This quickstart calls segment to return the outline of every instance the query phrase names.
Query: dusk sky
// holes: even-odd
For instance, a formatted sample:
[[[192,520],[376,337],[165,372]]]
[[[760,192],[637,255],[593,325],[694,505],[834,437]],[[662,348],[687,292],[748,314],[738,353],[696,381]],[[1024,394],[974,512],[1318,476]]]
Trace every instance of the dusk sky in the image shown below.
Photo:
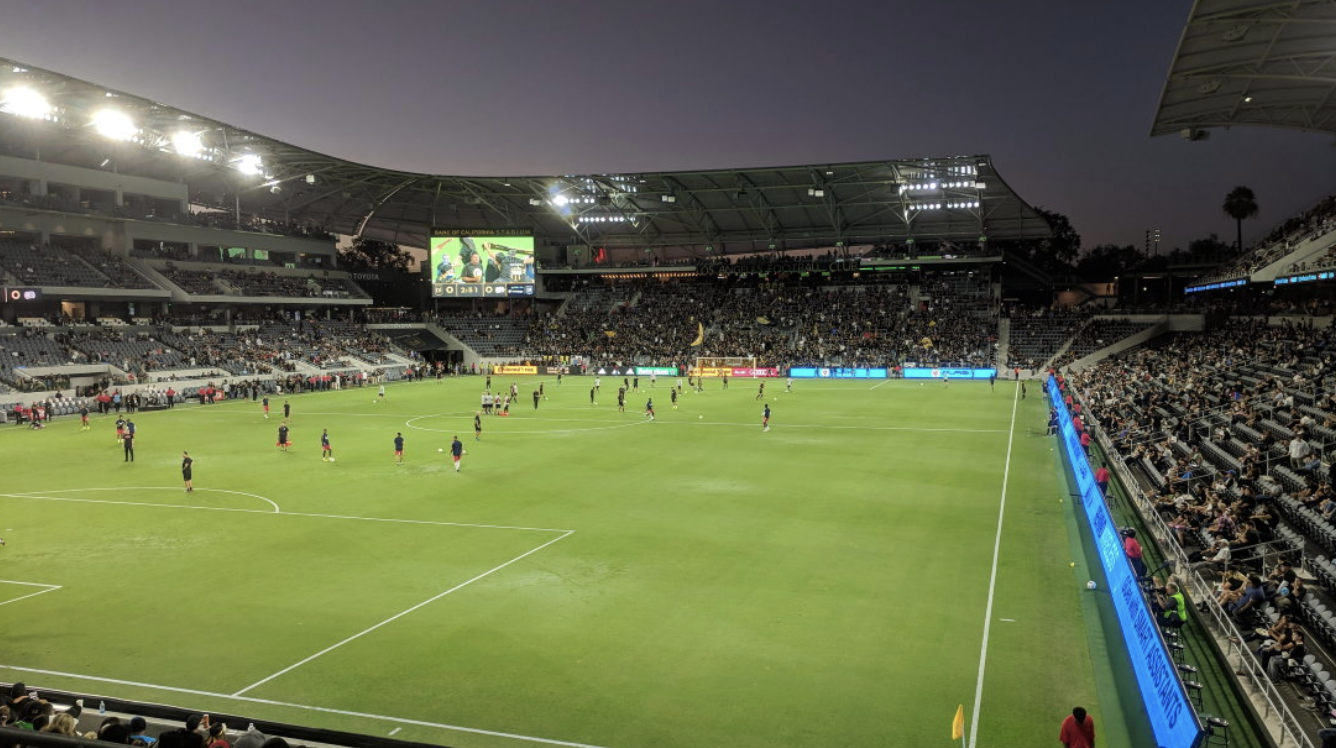
[[[1100,243],[1141,244],[1145,228],[1162,228],[1165,250],[1215,232],[1228,242],[1235,228],[1219,207],[1237,183],[1253,187],[1262,211],[1244,226],[1246,240],[1336,190],[1336,146],[1331,135],[1248,128],[1215,131],[1206,143],[1147,135],[1190,4],[1189,0],[1113,3],[975,0],[907,2],[752,0],[602,2],[518,0],[280,0],[215,3],[18,0],[5,4],[0,55],[125,91],[329,155],[381,167],[460,175],[532,175],[755,167],[973,154],[990,154],[1001,175],[1027,202],[1069,215],[1088,248]]]

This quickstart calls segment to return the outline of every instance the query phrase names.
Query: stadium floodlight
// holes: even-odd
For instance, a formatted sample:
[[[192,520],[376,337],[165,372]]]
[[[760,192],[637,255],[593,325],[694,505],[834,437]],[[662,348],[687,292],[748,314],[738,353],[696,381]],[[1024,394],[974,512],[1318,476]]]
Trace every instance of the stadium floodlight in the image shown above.
[[[569,203],[569,198],[564,194],[556,194],[552,199],[553,204],[559,207],[563,207]]]
[[[130,140],[137,134],[138,129],[131,118],[122,111],[114,109],[103,109],[94,113],[92,117],[92,124],[95,130],[103,136],[113,140]]]
[[[204,147],[202,139],[199,133],[183,130],[179,130],[172,135],[173,150],[179,155],[189,158],[198,157],[202,152]]]
[[[530,206],[537,207],[542,205],[543,201],[537,198],[530,198],[528,202]]]
[[[43,95],[31,88],[21,86],[8,89],[0,100],[0,110],[16,116],[41,119],[47,117],[51,110],[51,106]]]
[[[252,176],[256,176],[263,173],[263,161],[261,156],[257,154],[251,153],[243,155],[236,160],[233,165],[236,170],[245,175]]]

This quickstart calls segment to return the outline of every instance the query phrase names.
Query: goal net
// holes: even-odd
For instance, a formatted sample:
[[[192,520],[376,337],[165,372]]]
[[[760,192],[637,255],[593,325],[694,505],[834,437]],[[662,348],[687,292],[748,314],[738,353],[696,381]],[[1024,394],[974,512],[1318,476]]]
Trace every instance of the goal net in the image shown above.
[[[691,372],[692,376],[713,377],[731,376],[734,368],[743,368],[752,370],[756,368],[756,356],[735,356],[733,357],[697,357]]]

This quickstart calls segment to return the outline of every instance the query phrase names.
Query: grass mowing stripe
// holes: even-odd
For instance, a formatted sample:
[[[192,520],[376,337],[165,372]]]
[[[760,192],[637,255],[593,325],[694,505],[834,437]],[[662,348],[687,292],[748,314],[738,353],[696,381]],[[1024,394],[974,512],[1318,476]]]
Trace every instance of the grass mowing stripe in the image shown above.
[[[260,680],[233,693],[232,696],[238,696],[285,674],[386,625],[450,594],[513,564],[571,535],[575,531],[569,531],[474,577],[369,627]]]
[[[1008,482],[1014,441],[1016,412],[1019,404],[1019,389],[1014,391],[1011,419],[998,513],[998,519],[993,552],[979,663],[979,667],[969,739],[969,746],[976,746],[988,647],[996,585],[998,562],[1001,543]]]

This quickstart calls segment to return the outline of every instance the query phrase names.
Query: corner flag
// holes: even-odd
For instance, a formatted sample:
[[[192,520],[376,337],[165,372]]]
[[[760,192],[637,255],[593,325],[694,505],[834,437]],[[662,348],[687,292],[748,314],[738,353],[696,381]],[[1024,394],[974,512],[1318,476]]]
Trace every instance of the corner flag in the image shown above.
[[[954,718],[952,728],[952,739],[960,739],[964,737],[964,719],[963,704],[958,706],[958,709]]]

